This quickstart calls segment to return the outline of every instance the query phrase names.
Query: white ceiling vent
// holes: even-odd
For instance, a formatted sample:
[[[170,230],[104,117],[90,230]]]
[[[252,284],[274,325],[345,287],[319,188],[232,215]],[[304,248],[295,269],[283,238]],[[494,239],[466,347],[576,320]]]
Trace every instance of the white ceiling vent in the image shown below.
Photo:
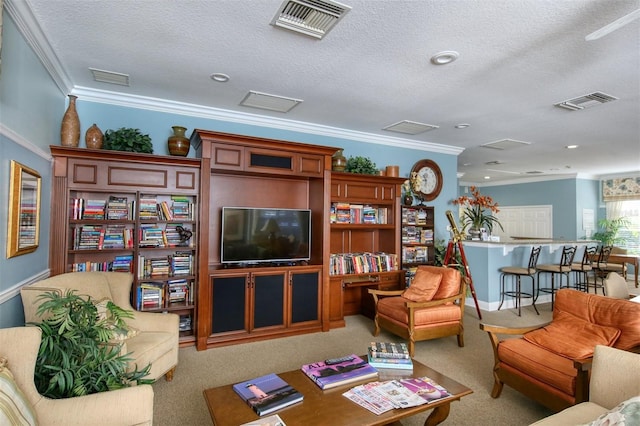
[[[571,99],[555,104],[556,106],[574,111],[576,110],[580,110],[597,105],[604,103],[610,102],[618,99],[619,98],[600,92],[595,92],[590,94],[585,95],[575,98]]]
[[[303,101],[299,99],[288,98],[254,91],[250,91],[240,103],[241,106],[244,106],[280,112],[288,112]]]
[[[89,68],[92,74],[95,81],[126,86],[129,86],[129,75],[110,71],[101,70],[93,68]]]
[[[334,1],[324,0],[284,0],[271,22],[272,25],[321,39],[332,29],[334,25],[346,15],[351,9],[351,7]]]
[[[480,145],[481,147],[501,150],[505,150],[520,147],[524,145],[530,145],[530,143],[526,142],[509,139],[502,139],[504,140],[499,140]]]
[[[439,126],[416,122],[405,120],[393,124],[383,128],[383,130],[413,135],[425,132],[431,130],[439,128]]]

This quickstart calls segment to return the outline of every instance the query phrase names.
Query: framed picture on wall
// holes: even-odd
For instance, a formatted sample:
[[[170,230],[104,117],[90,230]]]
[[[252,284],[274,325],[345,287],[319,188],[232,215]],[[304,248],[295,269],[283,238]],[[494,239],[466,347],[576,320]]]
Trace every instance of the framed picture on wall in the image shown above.
[[[39,240],[40,205],[41,191],[41,177],[38,172],[12,160],[11,162],[10,175],[9,210],[7,241],[7,258],[33,252],[38,248]]]

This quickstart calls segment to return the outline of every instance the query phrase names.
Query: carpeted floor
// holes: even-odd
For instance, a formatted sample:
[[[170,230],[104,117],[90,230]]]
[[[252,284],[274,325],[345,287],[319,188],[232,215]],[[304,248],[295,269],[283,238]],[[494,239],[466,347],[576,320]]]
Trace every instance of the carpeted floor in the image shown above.
[[[272,372],[282,372],[299,368],[302,364],[353,353],[364,353],[370,341],[401,341],[398,337],[383,331],[377,338],[372,337],[373,322],[364,316],[350,316],[345,319],[348,326],[323,333],[316,333],[199,351],[192,347],[180,349],[179,364],[172,383],[162,379],[153,385],[155,394],[154,409],[154,424],[159,426],[180,425],[212,425],[211,419],[203,395],[203,389],[237,382]],[[416,359],[472,389],[474,393],[452,404],[450,414],[444,425],[527,425],[550,414],[549,410],[506,386],[498,399],[491,399],[493,354],[488,336],[479,329],[479,320],[473,306],[465,308],[465,347],[459,348],[455,336],[416,343]],[[483,312],[482,322],[513,327],[543,323],[551,319],[550,304],[539,305],[540,316],[536,315],[532,307],[524,307],[522,317],[517,316],[514,309],[489,312]],[[422,425],[429,412],[401,421],[404,426]],[[292,426],[314,426],[310,425],[287,425]],[[361,409],[354,403],[354,409]]]

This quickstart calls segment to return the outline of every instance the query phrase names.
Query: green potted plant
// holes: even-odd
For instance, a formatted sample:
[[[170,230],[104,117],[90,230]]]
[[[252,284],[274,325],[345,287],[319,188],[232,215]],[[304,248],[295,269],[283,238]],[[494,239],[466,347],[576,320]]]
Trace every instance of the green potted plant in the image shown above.
[[[474,230],[479,235],[481,228],[485,228],[491,233],[495,224],[504,230],[498,219],[493,213],[499,213],[498,204],[489,196],[482,195],[476,186],[471,186],[470,189],[472,196],[463,195],[452,201],[453,204],[466,207],[462,213],[462,217],[463,231],[468,230]]]
[[[354,157],[349,157],[346,164],[345,171],[351,173],[361,174],[378,175],[378,169],[373,161],[367,157],[356,156]]]
[[[599,231],[592,234],[592,239],[599,241],[604,246],[612,246],[626,243],[626,239],[618,235],[621,229],[629,226],[630,224],[629,220],[625,217],[622,217],[614,219],[602,219],[598,221]]]
[[[127,128],[122,127],[122,128],[115,130],[110,129],[106,131],[104,135],[103,148],[109,150],[144,153],[153,153],[153,146],[149,135],[142,134],[139,129]]]
[[[44,320],[40,323],[31,324],[42,328],[42,339],[35,367],[34,380],[38,391],[44,396],[55,399],[79,396],[127,387],[134,383],[142,384],[152,382],[143,378],[150,372],[150,364],[141,370],[127,371],[128,364],[132,360],[126,355],[120,354],[123,342],[114,339],[117,333],[126,333],[127,328],[123,318],[131,318],[133,314],[108,301],[104,317],[99,316],[97,307],[90,298],[84,298],[76,294],[74,290],[69,290],[63,296],[54,291],[45,293],[40,296],[43,301],[38,308],[38,313]]]

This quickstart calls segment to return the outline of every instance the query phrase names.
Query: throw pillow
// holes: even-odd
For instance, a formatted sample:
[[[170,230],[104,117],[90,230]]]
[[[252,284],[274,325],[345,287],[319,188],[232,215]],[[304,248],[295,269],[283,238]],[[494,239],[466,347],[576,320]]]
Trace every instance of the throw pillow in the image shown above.
[[[426,302],[432,300],[437,291],[443,276],[441,275],[422,268],[418,268],[414,277],[411,282],[410,286],[402,293],[403,297],[415,302]]]
[[[524,334],[524,339],[532,343],[562,356],[572,359],[581,359],[593,356],[594,349],[596,345],[612,346],[618,338],[620,334],[620,330],[616,328],[598,325],[588,322],[563,311],[559,311],[550,324],[542,328]]]
[[[635,396],[619,404],[619,405],[598,417],[596,420],[588,424],[588,426],[613,426],[618,425],[622,426],[627,425],[640,425],[640,396]]]
[[[98,320],[107,320],[107,327],[113,331],[113,336],[112,341],[122,342],[139,334],[140,330],[128,325],[124,328],[116,326],[110,315],[109,311],[107,308],[108,304],[113,302],[108,298],[104,298],[94,302],[98,313]]]
[[[15,382],[12,374],[7,367],[7,359],[0,356],[0,424],[6,424],[20,426],[32,426],[37,424],[36,414],[31,404],[26,398]]]

